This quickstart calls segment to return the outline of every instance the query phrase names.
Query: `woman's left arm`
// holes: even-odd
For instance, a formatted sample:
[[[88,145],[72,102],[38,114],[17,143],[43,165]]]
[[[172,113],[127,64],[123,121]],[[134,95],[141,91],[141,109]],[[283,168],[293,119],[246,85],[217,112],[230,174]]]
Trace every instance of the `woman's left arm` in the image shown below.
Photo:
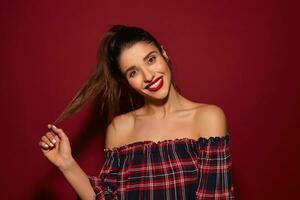
[[[235,199],[233,183],[232,182],[232,165],[231,154],[229,146],[229,134],[226,127],[226,118],[224,113],[222,109],[217,106],[211,105],[204,109],[207,110],[202,111],[201,118],[201,134],[197,144],[198,161],[199,175],[199,181],[198,186],[196,192],[196,199],[200,200],[209,199]]]

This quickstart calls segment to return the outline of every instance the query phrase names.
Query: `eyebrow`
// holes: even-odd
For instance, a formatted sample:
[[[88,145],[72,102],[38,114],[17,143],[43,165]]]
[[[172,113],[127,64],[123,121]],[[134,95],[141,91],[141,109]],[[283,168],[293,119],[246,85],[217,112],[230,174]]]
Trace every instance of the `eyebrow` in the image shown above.
[[[159,53],[155,50],[154,50],[150,52],[143,58],[144,63],[148,58],[149,58],[152,53]],[[128,72],[129,71],[137,67],[135,66],[130,66],[129,68],[125,70],[124,74],[126,75]]]

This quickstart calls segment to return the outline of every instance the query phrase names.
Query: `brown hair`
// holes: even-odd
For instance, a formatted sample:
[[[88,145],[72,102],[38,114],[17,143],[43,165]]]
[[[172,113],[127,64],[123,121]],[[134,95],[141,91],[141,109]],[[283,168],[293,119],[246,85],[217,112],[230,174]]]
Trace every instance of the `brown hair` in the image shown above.
[[[105,125],[108,125],[114,117],[120,114],[131,111],[144,105],[144,97],[133,89],[128,83],[126,78],[121,72],[118,60],[121,53],[125,48],[129,48],[136,43],[142,41],[155,45],[161,54],[163,53],[163,49],[156,39],[148,32],[138,27],[133,27],[122,25],[113,25],[104,36],[98,49],[97,58],[97,65],[87,81],[83,85],[53,124],[63,121],[64,119],[77,112],[87,103],[93,99],[97,99],[96,104],[101,115],[104,116]],[[172,83],[176,90],[180,93],[180,89],[176,85],[172,76]],[[168,64],[172,74],[171,62],[164,57]]]

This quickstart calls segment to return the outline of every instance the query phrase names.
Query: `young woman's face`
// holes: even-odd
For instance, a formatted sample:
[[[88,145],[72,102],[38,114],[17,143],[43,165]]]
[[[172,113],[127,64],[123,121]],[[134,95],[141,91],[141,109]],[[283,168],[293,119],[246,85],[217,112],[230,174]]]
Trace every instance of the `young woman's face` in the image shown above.
[[[121,54],[119,59],[119,63],[121,70],[123,74],[126,78],[131,87],[139,93],[144,96],[153,99],[164,99],[168,94],[171,82],[171,75],[169,67],[164,57],[168,60],[168,58],[164,50],[162,56],[158,49],[152,44],[144,42],[139,42],[128,48],[123,50]]]

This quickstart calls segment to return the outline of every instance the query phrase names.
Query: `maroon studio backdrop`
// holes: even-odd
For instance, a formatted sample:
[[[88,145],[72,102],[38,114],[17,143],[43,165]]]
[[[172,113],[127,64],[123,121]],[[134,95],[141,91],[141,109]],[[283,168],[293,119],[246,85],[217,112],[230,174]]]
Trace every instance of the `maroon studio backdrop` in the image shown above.
[[[237,197],[243,200],[284,199],[295,199],[299,185],[299,132],[297,127],[299,123],[299,66],[296,61],[298,48],[294,43],[293,37],[298,37],[295,31],[298,23],[296,19],[295,6],[288,5],[287,1],[167,1],[102,1],[66,0],[60,1],[46,0],[42,1],[34,0],[20,1],[1,1],[0,11],[1,19],[0,51],[1,77],[1,184],[0,188],[1,199],[32,199],[37,200],[72,199],[76,197],[74,192],[61,173],[44,158],[37,145],[40,138],[45,132],[47,124],[53,122],[89,76],[95,66],[97,47],[102,36],[109,26],[118,23],[140,26],[151,32],[163,45],[173,61],[175,76],[184,96],[195,101],[219,105],[223,109],[227,117],[228,131],[231,135],[231,145],[234,183]],[[101,121],[95,110],[95,103],[91,102],[78,113],[58,125],[69,135],[72,144],[74,156],[87,174],[95,175],[99,173],[103,161],[104,133]]]

